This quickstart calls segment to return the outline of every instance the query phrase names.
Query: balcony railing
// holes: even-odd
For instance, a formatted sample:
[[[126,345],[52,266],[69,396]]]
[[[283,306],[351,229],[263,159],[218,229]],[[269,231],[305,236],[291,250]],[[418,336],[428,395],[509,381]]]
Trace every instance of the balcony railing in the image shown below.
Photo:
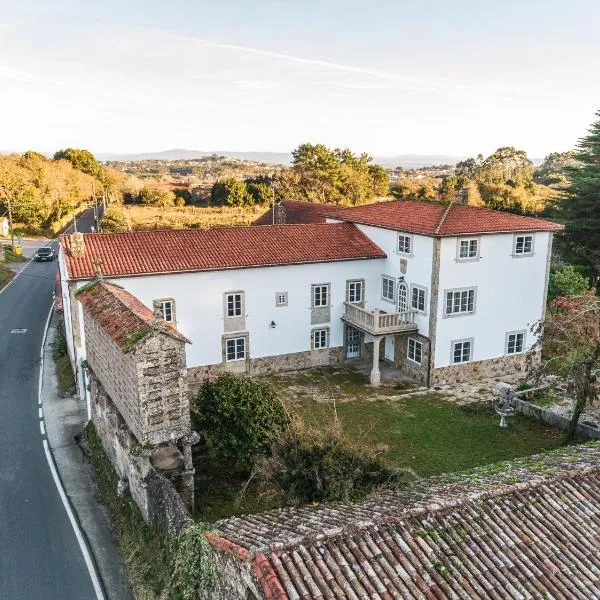
[[[372,311],[366,310],[355,304],[344,302],[345,308],[344,320],[350,325],[374,335],[383,335],[417,330],[417,326],[415,323],[415,317],[416,311],[413,310],[402,312],[393,313],[383,312],[377,309]]]

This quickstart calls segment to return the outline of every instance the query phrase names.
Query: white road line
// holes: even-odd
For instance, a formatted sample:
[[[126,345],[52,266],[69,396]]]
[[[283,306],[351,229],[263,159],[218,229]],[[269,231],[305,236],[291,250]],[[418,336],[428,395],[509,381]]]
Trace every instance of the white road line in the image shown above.
[[[47,439],[42,440],[46,458],[56,487],[75,534],[78,543],[91,579],[97,600],[105,600],[104,592],[94,563],[80,527],[69,502],[53,458]],[[38,397],[38,404],[42,405],[42,386],[44,359],[44,348],[54,304],[52,302],[46,323],[40,353],[40,363]],[[44,420],[39,422],[42,435],[45,435]]]
[[[43,419],[44,418],[43,415],[43,409],[41,408],[39,408],[39,412],[38,415],[39,419]]]
[[[44,421],[42,420],[39,422],[40,426],[40,431],[42,436],[45,436],[46,434]]]
[[[30,264],[33,259],[33,257],[31,257],[27,262],[20,270],[16,272],[15,276],[3,287],[0,290],[0,295],[18,278],[22,271],[24,271],[26,267]]]

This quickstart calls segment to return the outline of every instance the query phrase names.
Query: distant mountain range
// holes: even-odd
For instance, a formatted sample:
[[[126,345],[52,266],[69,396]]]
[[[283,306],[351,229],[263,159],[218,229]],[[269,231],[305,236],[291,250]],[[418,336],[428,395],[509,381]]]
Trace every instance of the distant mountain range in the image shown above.
[[[290,163],[292,158],[291,153],[249,151],[245,152],[233,151],[204,151],[180,149],[173,149],[164,151],[133,154],[119,154],[105,153],[96,155],[100,161],[130,161],[153,160],[174,160],[197,159],[215,154],[232,158],[260,162],[277,165],[286,165]],[[454,164],[465,157],[437,155],[401,154],[396,156],[380,156],[374,157],[374,162],[389,168],[397,167],[412,168],[444,164]]]

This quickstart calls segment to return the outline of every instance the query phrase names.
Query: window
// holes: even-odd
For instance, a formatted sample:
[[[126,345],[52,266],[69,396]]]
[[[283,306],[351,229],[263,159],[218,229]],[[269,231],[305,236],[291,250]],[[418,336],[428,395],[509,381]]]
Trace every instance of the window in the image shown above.
[[[412,252],[412,236],[403,234],[398,234],[398,253],[410,255]]]
[[[350,303],[359,303],[363,302],[363,293],[364,283],[361,279],[360,281],[349,281],[347,284],[347,301]]]
[[[400,282],[398,285],[398,312],[404,312],[408,310],[408,288],[405,282]]]
[[[446,307],[445,314],[448,315],[467,314],[475,312],[475,299],[476,297],[475,288],[470,289],[456,290],[451,290],[446,292]]]
[[[422,343],[414,339],[410,338],[408,339],[407,354],[408,359],[419,364],[423,363],[422,362]]]
[[[425,312],[426,308],[426,289],[418,286],[413,285],[411,293],[411,308],[420,312]]]
[[[471,260],[479,258],[479,242],[478,238],[474,238],[470,239],[459,239],[458,256],[458,260]]]
[[[382,298],[391,302],[395,302],[395,282],[393,278],[384,275],[382,278]]]
[[[226,309],[227,317],[237,317],[242,315],[242,298],[243,294],[240,292],[236,293],[230,293],[226,295]]]
[[[319,349],[323,349],[328,347],[328,330],[324,328],[322,329],[316,329],[312,331],[312,348],[316,350]]]
[[[524,351],[525,335],[525,331],[516,331],[507,333],[506,338],[506,354],[519,354]]]
[[[329,304],[329,284],[321,284],[319,285],[314,285],[312,289],[313,289],[313,307],[327,307]]]
[[[246,341],[244,337],[239,338],[231,338],[226,340],[226,358],[227,362],[241,360],[245,359],[246,355]]]
[[[174,319],[173,318],[173,302],[169,300],[164,300],[166,301],[161,301],[160,308],[161,313],[164,320],[168,323],[172,323]]]
[[[533,235],[516,235],[514,245],[514,255],[519,256],[533,255]]]
[[[276,295],[276,306],[278,307],[287,306],[288,304],[288,296],[287,292],[277,292]]]
[[[452,363],[457,364],[469,362],[472,358],[473,339],[469,340],[464,340],[454,341],[452,344]]]

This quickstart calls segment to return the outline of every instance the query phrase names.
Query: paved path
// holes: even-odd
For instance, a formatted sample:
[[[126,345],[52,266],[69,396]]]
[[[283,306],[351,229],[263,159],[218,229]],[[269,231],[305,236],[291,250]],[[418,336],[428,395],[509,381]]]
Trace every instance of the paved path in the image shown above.
[[[0,599],[5,600],[91,600],[97,598],[83,555],[52,476],[43,446],[38,410],[39,360],[45,325],[52,300],[56,262],[46,263],[30,262],[0,295]],[[10,333],[15,329],[25,329],[24,333]]]

